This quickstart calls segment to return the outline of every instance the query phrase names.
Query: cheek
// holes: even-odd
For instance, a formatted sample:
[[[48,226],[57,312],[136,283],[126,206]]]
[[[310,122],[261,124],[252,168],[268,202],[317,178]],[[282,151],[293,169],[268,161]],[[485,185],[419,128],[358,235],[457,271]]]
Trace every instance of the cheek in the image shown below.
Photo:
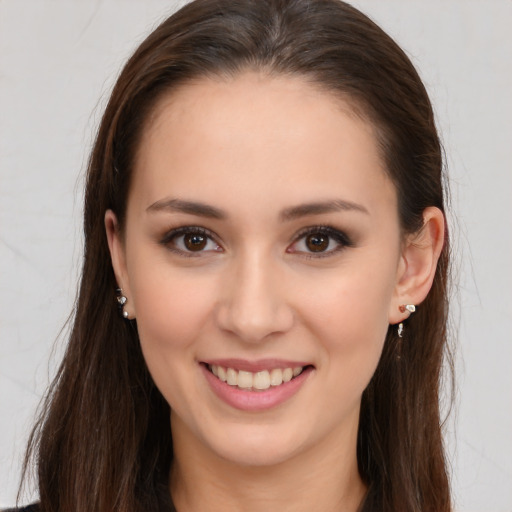
[[[169,373],[169,367],[182,366],[184,359],[193,360],[192,350],[200,332],[209,320],[216,288],[211,279],[205,279],[192,269],[178,271],[167,263],[153,260],[151,264],[141,264],[142,258],[133,265],[130,282],[142,350],[151,372],[158,371]]]
[[[338,279],[331,279],[324,282],[318,281],[313,292],[308,294],[308,300],[304,304],[305,317],[309,319],[309,329],[313,332],[323,349],[320,363],[329,369],[330,384],[338,389],[343,385],[348,401],[353,397],[357,399],[366,387],[378,364],[388,328],[388,311],[393,292],[393,281],[385,276],[394,274],[383,272],[378,274],[369,270],[365,272],[347,272]]]
[[[194,392],[197,381],[195,374],[191,369],[196,365],[195,357],[201,332],[204,328],[205,323],[209,321],[215,286],[207,280],[194,278],[192,274],[173,272],[162,266],[146,267],[142,280],[135,275],[133,290],[137,320],[137,326],[143,355],[152,378],[171,408],[182,411],[189,411],[189,404],[185,398]]]
[[[316,280],[314,287],[308,287],[308,293],[304,303],[303,311],[310,311],[307,315],[317,328],[323,330],[326,334],[322,339],[329,340],[337,340],[336,345],[357,339],[362,346],[376,338],[380,340],[382,335],[386,333],[388,325],[388,312],[394,289],[394,281],[387,276],[392,276],[393,272],[377,274],[369,269],[368,271],[343,272],[338,278],[330,276],[323,280]]]

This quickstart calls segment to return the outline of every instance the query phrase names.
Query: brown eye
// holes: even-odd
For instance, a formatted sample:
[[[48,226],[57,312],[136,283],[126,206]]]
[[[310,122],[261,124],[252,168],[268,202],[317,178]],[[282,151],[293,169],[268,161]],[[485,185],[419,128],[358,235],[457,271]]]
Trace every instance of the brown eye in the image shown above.
[[[201,256],[204,254],[210,254],[214,252],[223,252],[222,248],[216,241],[216,235],[203,227],[195,226],[183,226],[171,230],[160,240],[160,244],[175,253],[181,256]]]
[[[328,248],[329,244],[329,236],[320,233],[317,233],[306,236],[305,243],[308,249],[312,252],[323,252]]]
[[[199,251],[203,250],[206,246],[208,241],[207,237],[201,234],[194,233],[184,234],[183,240],[185,247],[190,251]]]
[[[295,240],[286,250],[286,252],[298,254],[305,257],[312,258],[320,258],[332,256],[347,248],[355,247],[345,232],[330,226],[312,226],[309,228],[305,229],[297,234]]]

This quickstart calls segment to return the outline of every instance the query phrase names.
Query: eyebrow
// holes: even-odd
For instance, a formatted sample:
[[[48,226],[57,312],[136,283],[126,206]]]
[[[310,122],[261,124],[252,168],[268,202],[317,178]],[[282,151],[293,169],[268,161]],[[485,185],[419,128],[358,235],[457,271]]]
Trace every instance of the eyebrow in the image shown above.
[[[318,215],[328,213],[333,213],[341,211],[353,211],[368,214],[370,212],[362,205],[349,201],[338,199],[329,201],[308,203],[288,208],[282,211],[279,217],[281,221],[290,221],[302,217],[312,215]]]
[[[289,221],[306,216],[313,215],[317,215],[342,211],[354,211],[369,214],[368,210],[363,206],[357,203],[339,199],[334,200],[307,203],[287,208],[282,211],[279,216],[279,221]],[[178,199],[162,199],[150,205],[146,210],[148,212],[155,212],[166,211],[190,214],[198,216],[222,220],[229,218],[226,212],[213,206],[201,202],[189,201]]]
[[[154,212],[165,211],[185,213],[204,217],[222,220],[227,218],[227,214],[220,209],[204,203],[175,199],[163,199],[152,204],[145,210],[148,212]]]

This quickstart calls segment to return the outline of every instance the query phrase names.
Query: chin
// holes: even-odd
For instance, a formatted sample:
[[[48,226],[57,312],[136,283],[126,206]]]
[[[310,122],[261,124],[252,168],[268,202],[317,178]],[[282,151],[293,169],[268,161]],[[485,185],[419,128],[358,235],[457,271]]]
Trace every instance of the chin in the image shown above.
[[[276,466],[286,462],[294,457],[295,453],[284,449],[281,445],[278,452],[272,448],[260,447],[258,448],[254,447],[242,446],[234,449],[230,448],[221,453],[222,458],[231,463],[243,467],[254,468]]]
[[[223,459],[233,464],[245,467],[265,467],[278,465],[294,458],[303,448],[304,441],[296,436],[284,435],[280,435],[274,428],[263,428],[259,426],[252,426],[236,433],[231,430],[223,439],[209,440],[210,449]]]

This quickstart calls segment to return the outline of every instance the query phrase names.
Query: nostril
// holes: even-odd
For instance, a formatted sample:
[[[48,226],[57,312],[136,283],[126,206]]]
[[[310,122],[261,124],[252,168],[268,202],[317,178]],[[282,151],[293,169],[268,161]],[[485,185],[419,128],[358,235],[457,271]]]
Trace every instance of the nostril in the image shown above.
[[[277,306],[268,301],[264,301],[264,303],[248,303],[240,302],[222,305],[217,312],[217,321],[218,327],[224,331],[235,335],[243,341],[252,342],[260,342],[272,335],[288,332],[294,324],[294,316],[292,311],[288,308],[286,304],[281,304]]]

